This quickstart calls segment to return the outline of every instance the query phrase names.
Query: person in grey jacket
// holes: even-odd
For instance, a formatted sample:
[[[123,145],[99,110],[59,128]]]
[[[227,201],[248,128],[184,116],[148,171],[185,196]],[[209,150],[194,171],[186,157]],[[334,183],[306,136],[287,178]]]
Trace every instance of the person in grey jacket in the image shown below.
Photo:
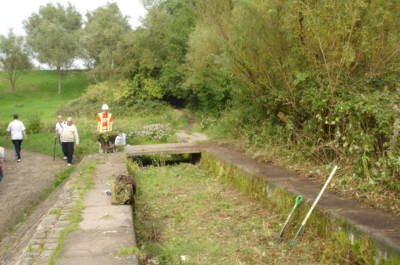
[[[71,166],[73,158],[74,148],[74,143],[76,143],[76,146],[79,147],[79,138],[77,129],[75,125],[74,125],[71,117],[68,117],[66,127],[65,125],[62,131],[61,138],[61,139],[63,151],[67,156],[68,167],[69,166]]]

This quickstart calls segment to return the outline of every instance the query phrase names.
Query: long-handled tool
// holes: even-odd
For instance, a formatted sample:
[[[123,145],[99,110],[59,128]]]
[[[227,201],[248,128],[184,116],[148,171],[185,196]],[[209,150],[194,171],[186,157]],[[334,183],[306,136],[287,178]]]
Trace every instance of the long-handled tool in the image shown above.
[[[320,198],[324,192],[326,188],[331,180],[337,169],[337,166],[335,166],[330,174],[329,178],[328,178],[323,187],[314,201],[314,202],[306,216],[300,226],[293,239],[289,242],[289,246],[291,246],[291,247],[295,245],[295,241],[302,229],[305,225],[309,217],[314,209]]]
[[[296,197],[295,203],[292,209],[284,223],[280,232],[279,236],[276,239],[275,237],[275,242],[279,243],[280,242],[284,232],[285,228],[290,220],[291,217],[293,213],[299,204],[302,202],[303,198],[300,194],[299,196]]]
[[[56,143],[57,139],[55,137],[54,141],[53,154],[53,161],[55,161],[56,147]]]

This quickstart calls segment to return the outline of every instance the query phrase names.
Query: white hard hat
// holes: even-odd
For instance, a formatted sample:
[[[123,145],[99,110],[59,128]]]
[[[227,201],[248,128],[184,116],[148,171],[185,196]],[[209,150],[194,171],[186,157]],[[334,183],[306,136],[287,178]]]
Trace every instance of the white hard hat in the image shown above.
[[[109,108],[107,104],[103,104],[102,106],[102,110],[108,110]]]

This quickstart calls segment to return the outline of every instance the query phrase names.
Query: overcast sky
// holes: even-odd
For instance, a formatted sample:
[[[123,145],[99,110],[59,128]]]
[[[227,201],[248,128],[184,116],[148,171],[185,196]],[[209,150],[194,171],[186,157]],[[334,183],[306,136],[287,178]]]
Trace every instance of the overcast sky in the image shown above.
[[[83,18],[85,19],[85,15],[88,11],[92,11],[98,7],[103,6],[109,2],[113,2],[117,3],[123,15],[128,16],[130,24],[134,28],[140,25],[140,17],[145,17],[146,11],[140,1],[141,0],[115,0],[111,1],[103,0],[71,0],[67,1],[63,0],[58,1],[48,0],[11,0],[7,1],[3,0],[0,5],[0,35],[7,35],[9,28],[13,28],[15,35],[25,35],[23,27],[23,20],[27,19],[32,13],[37,13],[40,6],[45,5],[48,3],[59,3],[65,6],[70,3],[81,13]]]

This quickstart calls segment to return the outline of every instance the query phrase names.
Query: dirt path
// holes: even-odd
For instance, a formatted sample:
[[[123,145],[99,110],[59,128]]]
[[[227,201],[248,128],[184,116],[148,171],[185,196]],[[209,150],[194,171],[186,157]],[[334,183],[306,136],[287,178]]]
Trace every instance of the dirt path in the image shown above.
[[[4,234],[17,218],[38,199],[40,195],[45,189],[51,185],[56,174],[66,169],[66,163],[58,158],[54,162],[52,157],[23,150],[21,154],[22,162],[18,163],[15,161],[14,150],[6,149],[4,178],[0,183],[0,234]]]
[[[180,130],[176,132],[176,135],[180,142],[189,143],[194,143],[201,142],[209,140],[208,139],[207,135],[203,133],[193,132],[192,133],[192,129],[195,124],[195,120],[193,116],[189,114],[187,114],[188,116],[189,124],[185,130]],[[181,115],[185,115],[185,113],[181,110],[177,110]]]

